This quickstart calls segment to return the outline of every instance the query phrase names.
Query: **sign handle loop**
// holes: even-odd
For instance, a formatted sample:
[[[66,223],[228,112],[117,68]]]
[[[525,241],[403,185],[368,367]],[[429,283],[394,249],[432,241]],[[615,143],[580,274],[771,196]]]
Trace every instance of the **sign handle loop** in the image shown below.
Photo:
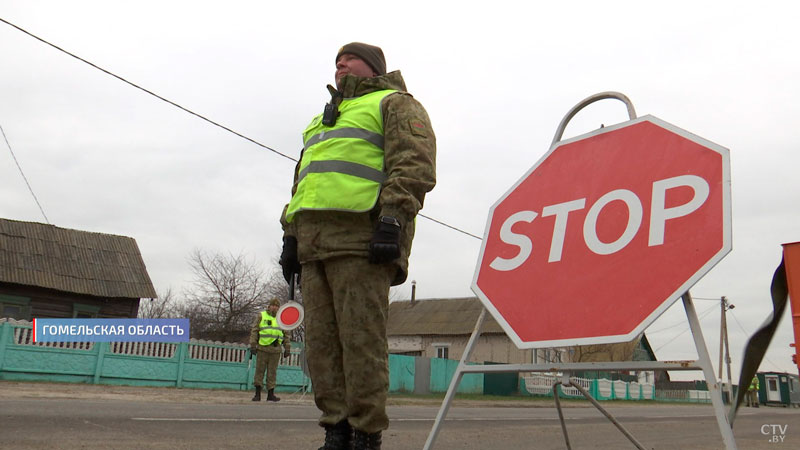
[[[613,91],[605,91],[588,97],[581,101],[569,111],[561,121],[551,144],[551,146],[560,141],[568,123],[580,110],[597,101],[605,99],[616,99],[625,103],[629,117],[632,120],[637,117],[633,104],[627,96],[621,93]]]

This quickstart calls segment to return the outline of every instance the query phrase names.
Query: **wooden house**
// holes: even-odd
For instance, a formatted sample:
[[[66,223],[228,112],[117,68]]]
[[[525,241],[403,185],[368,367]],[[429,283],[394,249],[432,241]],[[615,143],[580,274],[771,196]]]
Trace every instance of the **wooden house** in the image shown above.
[[[389,304],[387,329],[388,343],[390,353],[433,358],[460,359],[473,332],[483,305],[477,297],[462,298],[396,301]],[[656,361],[655,356],[644,334],[630,342],[554,348],[518,349],[491,315],[487,315],[469,362],[489,362],[515,364],[533,364],[615,361]],[[627,374],[633,380],[638,378],[650,382],[655,381],[653,372],[631,373]],[[585,377],[597,377],[601,373],[586,373]]]
[[[433,299],[406,301],[396,301],[389,304],[387,328],[387,333],[390,353],[433,358],[460,359],[475,326],[483,305],[476,297],[463,298]],[[565,349],[519,349],[508,337],[492,316],[488,315],[483,324],[480,337],[476,343],[470,361],[475,362],[524,363],[567,362]]]
[[[29,320],[33,318],[136,318],[141,298],[153,298],[157,296],[134,238],[62,228],[47,224],[0,219],[0,317]]]

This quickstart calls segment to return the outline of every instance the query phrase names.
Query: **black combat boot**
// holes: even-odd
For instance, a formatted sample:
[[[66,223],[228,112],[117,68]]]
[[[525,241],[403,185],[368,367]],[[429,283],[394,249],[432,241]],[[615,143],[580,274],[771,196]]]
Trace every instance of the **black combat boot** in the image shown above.
[[[268,390],[267,401],[271,401],[275,402],[280,401],[280,398],[274,395],[274,389],[270,389]]]
[[[375,433],[366,433],[359,430],[355,430],[353,445],[353,450],[380,450],[381,446],[381,432],[379,431]]]
[[[255,386],[256,391],[254,396],[252,399],[252,401],[261,401],[261,395],[262,387],[260,386]]]
[[[353,431],[346,419],[334,425],[322,424],[326,431],[325,443],[319,450],[352,450]]]

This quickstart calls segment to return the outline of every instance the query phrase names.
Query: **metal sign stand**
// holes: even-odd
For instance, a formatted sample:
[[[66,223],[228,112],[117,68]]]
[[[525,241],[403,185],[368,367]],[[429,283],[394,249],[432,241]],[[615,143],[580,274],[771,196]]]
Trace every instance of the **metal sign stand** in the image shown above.
[[[606,410],[587,392],[580,385],[569,379],[569,375],[567,372],[560,381],[553,384],[553,394],[561,425],[565,440],[568,450],[572,448],[570,444],[565,422],[560,404],[558,393],[558,385],[564,385],[574,387],[602,413],[640,450],[646,450],[640,442]]]
[[[442,423],[446,416],[462,377],[466,373],[533,372],[561,372],[562,379],[553,385],[554,398],[568,449],[571,448],[558,397],[558,384],[574,386],[589,400],[639,449],[645,448],[588,393],[569,378],[574,371],[617,370],[702,370],[708,387],[721,435],[727,450],[736,450],[736,446],[730,420],[725,414],[720,387],[715,377],[713,368],[691,296],[687,290],[682,298],[698,356],[697,360],[661,362],[657,361],[632,361],[589,363],[527,364],[467,365],[477,340],[486,315],[486,309],[483,308],[454,375],[424,447],[425,450],[432,449]],[[636,112],[630,100],[624,94],[609,91],[596,94],[585,99],[571,109],[559,124],[552,142],[551,146],[559,142],[569,121],[583,108],[596,101],[606,99],[616,99],[625,103],[630,120],[636,119]]]
[[[638,448],[643,449],[642,445],[628,432],[584,390],[568,379],[573,371],[616,370],[702,370],[708,387],[721,435],[727,450],[737,450],[731,426],[725,413],[720,386],[715,378],[714,371],[691,296],[688,290],[682,298],[699,359],[694,360],[662,362],[656,361],[632,361],[589,363],[529,364],[471,365],[467,365],[480,333],[486,314],[486,308],[482,310],[457,368],[452,378],[447,392],[423,449],[428,450],[433,447],[442,423],[445,419],[462,377],[466,373],[533,372],[560,372],[564,375],[554,386],[554,396],[568,450],[571,449],[557,394],[557,384],[564,384],[575,386]]]
[[[303,378],[301,386],[292,393],[295,394],[302,391],[300,399],[301,401],[309,391],[310,392],[308,368],[307,361],[305,353],[305,348],[303,348],[299,354],[298,358],[302,372],[302,376]]]

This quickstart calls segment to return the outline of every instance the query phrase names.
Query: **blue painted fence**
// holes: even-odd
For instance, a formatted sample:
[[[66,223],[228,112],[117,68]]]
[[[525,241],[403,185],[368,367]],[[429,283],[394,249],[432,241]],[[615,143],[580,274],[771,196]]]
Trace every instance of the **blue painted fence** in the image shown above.
[[[224,344],[192,340],[188,343],[115,342],[81,343],[32,343],[32,326],[25,322],[4,321],[0,325],[0,380],[37,381],[51,381],[119,385],[150,386],[250,390],[255,370],[255,359],[250,360],[247,347],[240,344]],[[299,353],[296,349],[284,365],[279,366],[277,375],[278,391],[297,391],[311,384],[299,365]]]
[[[251,390],[256,360],[250,360],[247,346],[240,344],[217,343],[192,340],[188,343],[136,343],[132,342],[68,343],[32,343],[32,327],[29,322],[0,319],[0,380],[69,382],[97,384]],[[435,358],[430,360],[402,355],[389,355],[390,392],[445,393],[460,361]],[[709,402],[708,391],[681,391],[657,392],[652,384],[626,383],[622,381],[575,379],[597,400],[644,400]],[[301,368],[300,344],[293,344],[293,352],[278,368],[276,390],[282,392],[310,391],[312,384]],[[519,378],[518,394],[552,396],[552,385],[559,377],[548,374],[531,374]],[[463,374],[457,393],[483,394],[485,382],[491,382],[481,373]],[[560,386],[560,396],[580,396],[576,389]],[[420,377],[415,375],[419,367]]]
[[[252,381],[255,369],[255,360],[250,360],[246,345],[240,344],[217,343],[193,340],[188,343],[113,342],[83,343],[32,343],[32,327],[29,322],[0,319],[0,380],[69,382],[116,385],[153,386],[244,390],[253,389]],[[290,358],[284,359],[278,369],[276,391],[291,392],[311,389],[311,382],[301,369],[301,352],[296,348],[303,344],[294,344]],[[415,392],[416,358],[402,355],[389,355],[390,392]],[[445,392],[458,362],[453,360],[433,359],[431,365],[429,392]],[[459,393],[483,393],[483,373],[464,376],[459,386]]]

